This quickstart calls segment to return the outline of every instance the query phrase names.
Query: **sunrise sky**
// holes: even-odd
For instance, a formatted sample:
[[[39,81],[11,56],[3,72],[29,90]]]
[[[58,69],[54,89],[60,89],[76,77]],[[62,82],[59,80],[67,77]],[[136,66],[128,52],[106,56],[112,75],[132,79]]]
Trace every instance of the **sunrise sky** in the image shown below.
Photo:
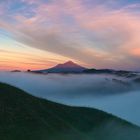
[[[66,61],[71,60],[90,68],[110,68],[117,69],[136,70],[140,71],[140,0],[0,0],[0,70],[8,70],[19,69],[23,70],[30,69],[41,69],[50,67],[58,63],[62,63]]]

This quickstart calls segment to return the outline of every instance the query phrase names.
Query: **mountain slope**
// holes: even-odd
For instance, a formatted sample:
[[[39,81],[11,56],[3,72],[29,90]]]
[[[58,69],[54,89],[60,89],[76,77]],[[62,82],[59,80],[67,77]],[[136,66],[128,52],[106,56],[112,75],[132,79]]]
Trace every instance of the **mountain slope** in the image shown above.
[[[39,70],[33,72],[51,73],[77,73],[81,72],[87,68],[85,68],[71,61],[69,61],[63,64],[59,64],[49,69]]]
[[[86,108],[76,107],[71,107],[62,105],[45,100],[34,97],[28,94],[23,91],[8,85],[4,84],[0,84],[0,139],[3,140],[18,140],[16,139],[25,140],[79,140],[132,140],[132,139],[136,140],[140,140],[140,128],[124,121],[113,116],[98,110]]]
[[[82,71],[84,72],[82,73],[91,74],[110,74],[115,75],[121,77],[130,78],[134,78],[138,76],[138,73],[131,71],[120,70],[106,69],[86,69]]]

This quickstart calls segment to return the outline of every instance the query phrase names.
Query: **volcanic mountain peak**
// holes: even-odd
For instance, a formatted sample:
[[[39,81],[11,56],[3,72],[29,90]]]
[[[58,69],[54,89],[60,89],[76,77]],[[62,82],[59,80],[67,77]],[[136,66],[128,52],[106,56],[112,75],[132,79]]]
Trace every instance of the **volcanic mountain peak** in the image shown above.
[[[63,64],[68,65],[72,65],[77,64],[72,61],[68,61]]]
[[[82,68],[83,68],[83,67],[71,61],[69,61],[65,62],[66,63],[56,65],[55,67],[63,68],[67,68],[65,67],[70,68],[78,68],[76,67],[80,68],[78,67]]]
[[[46,73],[76,73],[74,72],[78,73],[80,72],[80,74],[83,70],[87,69],[71,61],[68,61],[62,64],[59,64],[51,68],[42,70],[35,71],[35,72]]]

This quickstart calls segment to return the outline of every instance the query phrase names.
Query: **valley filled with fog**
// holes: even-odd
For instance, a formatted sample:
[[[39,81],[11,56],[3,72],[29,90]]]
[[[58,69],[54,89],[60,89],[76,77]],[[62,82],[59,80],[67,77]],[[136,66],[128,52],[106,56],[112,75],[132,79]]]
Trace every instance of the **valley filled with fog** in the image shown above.
[[[4,72],[0,72],[0,82],[4,82],[22,89],[35,96],[43,98],[64,104],[75,106],[83,106],[96,108],[112,114],[131,122],[140,126],[140,112],[139,108],[140,104],[140,83],[135,83],[133,78],[127,78],[119,76],[108,74],[81,74],[45,74],[47,75],[19,72],[20,73]]]

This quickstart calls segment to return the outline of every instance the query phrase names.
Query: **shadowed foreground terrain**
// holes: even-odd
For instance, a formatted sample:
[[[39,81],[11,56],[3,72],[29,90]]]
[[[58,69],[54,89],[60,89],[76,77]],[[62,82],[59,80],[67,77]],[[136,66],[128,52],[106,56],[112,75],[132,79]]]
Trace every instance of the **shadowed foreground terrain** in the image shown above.
[[[55,103],[42,99],[37,98],[30,95],[21,90],[5,84],[0,83],[0,140],[59,140],[132,140],[132,139],[136,140],[140,140],[140,128],[120,119],[116,117],[101,111],[94,109],[85,108],[79,107],[71,107]]]

